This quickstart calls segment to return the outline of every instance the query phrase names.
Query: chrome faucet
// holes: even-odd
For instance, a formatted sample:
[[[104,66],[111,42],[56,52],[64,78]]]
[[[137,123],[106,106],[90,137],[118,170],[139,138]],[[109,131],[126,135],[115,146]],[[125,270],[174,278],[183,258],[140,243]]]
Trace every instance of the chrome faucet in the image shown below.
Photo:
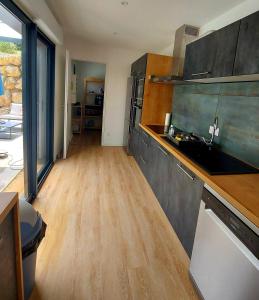
[[[215,117],[213,126],[210,126],[210,128],[209,132],[211,135],[210,142],[208,142],[212,145],[214,141],[215,136],[218,136],[219,134],[218,119],[218,117]]]
[[[219,135],[218,118],[219,117],[215,117],[214,122],[214,124],[209,127],[209,132],[211,136],[210,139],[206,139],[205,137],[202,137],[198,135],[194,134],[193,135],[197,137],[207,145],[210,146],[212,146],[216,135],[217,136]]]

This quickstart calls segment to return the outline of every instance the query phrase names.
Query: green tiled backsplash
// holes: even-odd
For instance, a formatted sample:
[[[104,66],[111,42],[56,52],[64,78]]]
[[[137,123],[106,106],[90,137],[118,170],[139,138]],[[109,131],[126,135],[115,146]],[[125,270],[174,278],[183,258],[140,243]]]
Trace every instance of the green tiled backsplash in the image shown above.
[[[209,126],[213,124],[215,116],[218,116],[220,132],[218,137],[215,138],[215,143],[219,144],[222,150],[229,154],[249,163],[259,168],[259,82],[244,82],[240,83],[228,83],[206,84],[180,85],[174,87],[173,112],[172,122],[177,127],[190,132],[193,132],[205,137],[209,137],[208,131]]]

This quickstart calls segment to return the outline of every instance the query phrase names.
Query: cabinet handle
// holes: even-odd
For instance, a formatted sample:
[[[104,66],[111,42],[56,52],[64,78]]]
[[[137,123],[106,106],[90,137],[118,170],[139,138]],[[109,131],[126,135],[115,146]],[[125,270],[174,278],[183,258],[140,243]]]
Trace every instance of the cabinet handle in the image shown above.
[[[142,138],[142,142],[144,143],[146,147],[148,147],[148,143]]]
[[[208,71],[207,72],[193,73],[192,76],[206,75],[212,73]]]
[[[168,153],[162,148],[158,146],[158,149],[166,156],[168,156]]]
[[[188,177],[192,180],[196,179],[195,178],[195,177],[191,175],[184,169],[182,167],[180,164],[177,164],[177,166],[186,176],[187,174],[187,178]]]
[[[145,132],[143,130],[143,135],[147,137],[145,138],[149,138],[149,135]]]
[[[141,154],[140,157],[140,158],[145,165],[146,163],[146,162],[142,156]]]

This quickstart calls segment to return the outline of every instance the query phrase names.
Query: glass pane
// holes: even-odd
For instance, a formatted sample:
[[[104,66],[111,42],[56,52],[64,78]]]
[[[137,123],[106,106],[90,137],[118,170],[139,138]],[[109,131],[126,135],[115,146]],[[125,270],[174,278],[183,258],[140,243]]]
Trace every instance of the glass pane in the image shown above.
[[[23,148],[23,110],[22,87],[22,31],[23,23],[7,10],[4,6],[0,5],[0,191],[14,191],[19,192],[19,197],[23,197],[24,193],[24,171]]]
[[[37,174],[39,175],[44,168],[48,162],[48,154],[47,133],[47,75],[48,77],[47,70],[47,60],[48,50],[46,45],[38,39],[37,42],[37,102],[37,134]]]

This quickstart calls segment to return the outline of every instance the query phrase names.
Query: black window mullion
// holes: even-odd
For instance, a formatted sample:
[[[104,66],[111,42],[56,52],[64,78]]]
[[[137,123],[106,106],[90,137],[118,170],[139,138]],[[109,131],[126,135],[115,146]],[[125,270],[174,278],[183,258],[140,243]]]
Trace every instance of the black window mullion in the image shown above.
[[[47,132],[46,130],[47,135],[48,147],[47,149],[48,161],[44,169],[39,174],[37,179],[38,185],[38,189],[40,188],[45,179],[53,164],[53,153],[54,149],[53,145],[54,135],[54,93],[55,71],[55,46],[42,32],[38,30],[38,39],[42,41],[47,47],[47,91]]]
[[[26,180],[28,200],[30,201],[34,199],[37,193],[37,178],[35,170],[36,170],[37,154],[37,86],[36,88],[37,80],[37,28],[35,24],[31,23],[32,24],[26,25],[23,52],[23,58],[24,74],[25,82],[23,86],[24,112],[23,122],[24,124],[24,132],[25,136],[24,141],[24,162]]]

